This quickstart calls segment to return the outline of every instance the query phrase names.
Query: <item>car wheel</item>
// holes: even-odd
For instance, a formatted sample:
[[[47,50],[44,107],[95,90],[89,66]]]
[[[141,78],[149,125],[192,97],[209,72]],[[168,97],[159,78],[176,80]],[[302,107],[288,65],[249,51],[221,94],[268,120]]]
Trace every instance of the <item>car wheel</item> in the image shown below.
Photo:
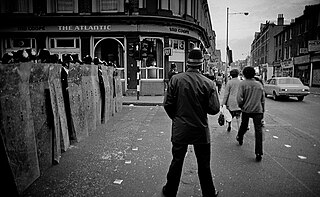
[[[297,97],[298,101],[303,101],[304,97],[305,96],[299,96]]]
[[[268,94],[266,92],[265,95],[266,99],[268,96]]]
[[[273,92],[273,96],[272,94],[274,100],[278,100],[278,95],[277,97],[276,92]]]

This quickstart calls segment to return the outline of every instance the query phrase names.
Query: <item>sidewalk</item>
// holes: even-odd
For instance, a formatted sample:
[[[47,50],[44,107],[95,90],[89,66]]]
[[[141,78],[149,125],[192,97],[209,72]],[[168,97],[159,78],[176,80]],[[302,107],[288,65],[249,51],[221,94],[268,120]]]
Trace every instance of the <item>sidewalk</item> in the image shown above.
[[[68,151],[62,154],[61,162],[47,170],[26,192],[24,197],[35,197],[39,196],[53,197],[57,196],[68,197],[74,196],[85,197],[161,197],[161,189],[166,180],[166,175],[171,159],[171,121],[161,106],[139,107],[127,106],[109,120],[105,126],[97,128],[97,132],[80,142],[72,145]],[[291,140],[291,145],[295,147],[297,143],[303,143],[300,147],[307,147],[311,142],[307,139],[294,137],[292,128],[288,128],[287,124],[281,122],[267,113],[265,117],[268,129],[266,133],[264,145],[265,153],[262,162],[256,162],[254,155],[254,133],[252,128],[247,132],[243,146],[239,146],[235,140],[236,132],[236,124],[232,123],[233,128],[231,132],[227,132],[225,126],[218,126],[217,116],[208,116],[211,133],[212,145],[212,158],[211,167],[216,188],[220,191],[219,197],[237,196],[259,197],[270,196],[318,196],[314,193],[319,193],[319,178],[308,170],[313,166],[304,162],[299,162],[294,152],[290,155],[286,150],[279,151],[284,144],[279,140],[286,137]],[[197,162],[191,145],[186,156],[179,191],[177,197],[201,197],[201,192],[197,172]],[[149,97],[149,100],[161,101],[162,97]],[[299,169],[299,171],[290,171],[286,169]],[[307,156],[316,158],[317,154]],[[279,136],[278,141],[273,136]],[[311,183],[306,186],[309,179]],[[140,100],[145,101],[147,97]]]

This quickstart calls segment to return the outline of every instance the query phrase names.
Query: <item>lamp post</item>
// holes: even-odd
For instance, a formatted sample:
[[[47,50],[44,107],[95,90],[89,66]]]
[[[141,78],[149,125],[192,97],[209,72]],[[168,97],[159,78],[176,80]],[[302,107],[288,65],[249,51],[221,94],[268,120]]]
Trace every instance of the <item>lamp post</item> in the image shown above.
[[[233,12],[229,13],[229,6],[228,8],[227,6],[226,21],[226,57],[225,78],[225,83],[227,83],[228,79],[228,72],[227,74],[229,65],[230,64],[228,54],[228,48],[229,50],[228,43],[228,28],[229,18],[229,14],[231,15],[232,13],[232,15],[239,14],[249,15],[249,13],[247,12]]]

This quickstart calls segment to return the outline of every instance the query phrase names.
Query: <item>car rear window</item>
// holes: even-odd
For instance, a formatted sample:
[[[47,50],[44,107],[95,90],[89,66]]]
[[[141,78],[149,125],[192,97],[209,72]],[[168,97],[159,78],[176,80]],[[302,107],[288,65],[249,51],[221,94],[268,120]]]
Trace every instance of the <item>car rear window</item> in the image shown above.
[[[302,83],[299,79],[295,78],[286,78],[282,79],[279,79],[278,83],[281,84],[302,84]]]

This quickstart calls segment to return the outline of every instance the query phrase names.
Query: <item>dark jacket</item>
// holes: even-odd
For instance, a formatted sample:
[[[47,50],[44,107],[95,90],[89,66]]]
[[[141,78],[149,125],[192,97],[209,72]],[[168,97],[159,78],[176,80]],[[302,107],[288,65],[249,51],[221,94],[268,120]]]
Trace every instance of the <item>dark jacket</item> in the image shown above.
[[[169,83],[168,89],[164,99],[164,108],[169,116],[172,120],[172,136],[171,141],[176,143],[185,144],[203,144],[210,143],[210,136],[208,124],[207,114],[216,115],[220,109],[220,105],[216,88],[213,81],[207,78],[197,71],[193,70],[188,70],[187,72],[181,73],[173,76]]]

